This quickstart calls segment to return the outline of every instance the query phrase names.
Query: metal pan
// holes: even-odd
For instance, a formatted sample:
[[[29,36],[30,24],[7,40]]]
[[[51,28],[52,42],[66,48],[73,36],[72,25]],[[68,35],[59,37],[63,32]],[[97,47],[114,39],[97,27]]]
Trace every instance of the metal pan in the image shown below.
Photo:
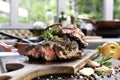
[[[120,29],[120,21],[95,21],[90,19],[84,18],[78,18],[80,19],[87,22],[91,23],[94,27],[96,29]]]

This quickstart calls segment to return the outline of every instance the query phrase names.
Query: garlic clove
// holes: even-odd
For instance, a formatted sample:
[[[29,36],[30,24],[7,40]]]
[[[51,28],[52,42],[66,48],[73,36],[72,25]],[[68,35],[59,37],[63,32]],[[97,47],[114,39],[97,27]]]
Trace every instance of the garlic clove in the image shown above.
[[[95,61],[89,60],[88,59],[87,66],[92,67],[99,67],[101,65]]]
[[[112,70],[109,68],[105,66],[100,66],[102,67],[95,68],[95,71],[103,71],[108,73],[112,73]]]
[[[90,75],[94,74],[94,70],[92,68],[86,67],[88,68],[84,68],[80,70],[79,69],[79,73],[86,76],[90,76]]]

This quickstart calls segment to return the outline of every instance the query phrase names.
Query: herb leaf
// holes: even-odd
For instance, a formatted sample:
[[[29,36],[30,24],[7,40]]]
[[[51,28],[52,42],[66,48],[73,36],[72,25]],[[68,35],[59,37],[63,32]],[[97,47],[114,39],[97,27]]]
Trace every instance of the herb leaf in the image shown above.
[[[110,62],[104,62],[103,65],[109,67],[113,64]]]
[[[100,56],[101,52],[101,46],[99,46],[95,49],[98,50],[98,56]]]
[[[103,65],[107,67],[111,67],[112,65],[112,63],[107,61],[110,60],[112,58],[112,54],[108,55],[110,56],[102,56],[102,59],[100,60],[96,60],[96,62],[97,62],[101,65]]]
[[[100,60],[96,59],[98,60],[94,60],[97,62],[102,66],[103,65],[107,67],[111,67],[112,65],[112,63],[107,61],[110,60],[112,58],[113,54],[114,53],[109,54],[111,55],[105,56],[102,55],[102,59]],[[99,46],[96,48],[98,51],[98,53],[99,55],[103,53],[101,53],[101,46]]]
[[[112,57],[113,53],[112,53],[109,55],[104,57],[104,61],[110,60]]]
[[[58,36],[54,34],[55,32],[55,31],[51,29],[49,30],[44,31],[43,35],[45,40],[57,40],[58,38]]]

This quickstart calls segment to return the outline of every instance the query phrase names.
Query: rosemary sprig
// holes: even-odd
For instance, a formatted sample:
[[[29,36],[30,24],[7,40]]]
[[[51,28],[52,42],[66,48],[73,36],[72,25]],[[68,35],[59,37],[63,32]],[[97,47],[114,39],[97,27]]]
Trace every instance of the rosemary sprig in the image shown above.
[[[107,67],[111,67],[112,65],[112,63],[107,60],[110,60],[112,58],[113,54],[112,52],[111,54],[107,56],[103,56],[103,54],[101,60],[96,59],[96,63],[97,62],[102,66],[103,65]],[[102,55],[101,50],[101,46],[99,46],[96,48],[98,51],[99,56],[101,53]]]
[[[107,61],[110,60],[112,58],[113,54],[112,52],[111,54],[107,56],[103,56],[101,52],[101,48],[103,47],[99,46],[96,48],[98,51],[98,55],[103,57],[99,60],[99,59],[94,60],[102,66],[105,66],[109,68],[111,68],[112,64],[112,62]],[[104,76],[109,74],[109,73],[102,71],[95,71],[95,73],[97,73],[99,75]]]
[[[98,56],[102,55],[101,54],[101,46],[99,46],[95,49],[98,50]]]

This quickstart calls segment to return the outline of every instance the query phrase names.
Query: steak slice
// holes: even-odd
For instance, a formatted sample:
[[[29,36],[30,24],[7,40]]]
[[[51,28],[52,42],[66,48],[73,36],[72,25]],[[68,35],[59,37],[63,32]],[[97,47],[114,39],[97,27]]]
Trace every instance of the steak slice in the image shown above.
[[[24,55],[31,56],[35,58],[40,58],[40,57],[44,59],[45,60],[50,61],[56,59],[56,55],[54,50],[53,49],[54,43],[49,41],[50,42],[42,42],[36,45],[30,45],[25,49],[24,54]]]

